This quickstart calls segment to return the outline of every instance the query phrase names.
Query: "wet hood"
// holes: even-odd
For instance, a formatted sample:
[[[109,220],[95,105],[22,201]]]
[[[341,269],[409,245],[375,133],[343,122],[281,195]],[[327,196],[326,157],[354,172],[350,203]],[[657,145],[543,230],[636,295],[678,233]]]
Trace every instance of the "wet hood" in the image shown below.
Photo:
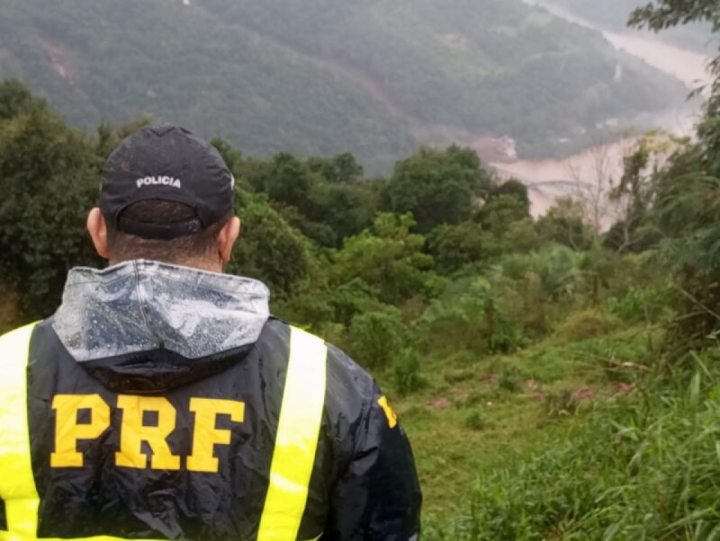
[[[134,260],[102,270],[81,267],[70,270],[64,292],[62,304],[54,316],[52,325],[60,341],[76,361],[91,367],[102,367],[101,379],[111,378],[112,387],[138,386],[138,378],[146,381],[139,386],[152,387],[154,382],[164,387],[182,383],[172,380],[192,378],[195,370],[208,372],[209,366],[218,365],[231,353],[246,350],[256,342],[269,316],[269,292],[265,285],[255,280],[144,260]]]

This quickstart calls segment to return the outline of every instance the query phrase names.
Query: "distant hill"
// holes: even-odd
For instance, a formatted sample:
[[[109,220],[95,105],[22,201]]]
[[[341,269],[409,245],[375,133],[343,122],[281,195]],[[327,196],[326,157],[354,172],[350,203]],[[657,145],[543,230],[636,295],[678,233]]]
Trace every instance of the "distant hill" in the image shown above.
[[[19,77],[51,102],[75,125],[91,129],[104,119],[122,123],[148,111],[158,120],[182,123],[204,135],[226,137],[249,154],[265,155],[283,150],[301,154],[331,154],[352,150],[371,171],[382,170],[420,144],[455,141],[476,146],[485,156],[512,152],[511,138],[522,156],[533,157],[571,152],[603,130],[608,120],[633,117],[639,112],[656,111],[682,100],[686,92],[679,83],[612,49],[598,33],[572,25],[517,0],[210,0],[0,0],[0,78]]]
[[[558,7],[576,16],[581,17],[605,29],[620,31],[633,31],[627,28],[628,17],[634,9],[648,2],[639,0],[537,0],[541,4],[547,4]],[[661,35],[662,39],[678,46],[701,52],[717,50],[717,42],[713,39],[708,25],[692,24],[685,26],[681,26],[663,31]],[[531,4],[534,0],[528,0]]]

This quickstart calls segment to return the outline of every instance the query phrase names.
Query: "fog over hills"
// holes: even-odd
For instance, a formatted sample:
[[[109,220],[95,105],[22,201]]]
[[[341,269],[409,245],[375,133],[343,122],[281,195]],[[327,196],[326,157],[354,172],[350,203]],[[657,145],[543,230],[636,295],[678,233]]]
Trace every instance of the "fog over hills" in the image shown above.
[[[537,0],[539,4],[560,8],[573,15],[584,19],[604,29],[626,31],[629,14],[637,7],[646,3],[639,0]],[[661,35],[663,40],[682,47],[705,53],[712,50],[711,32],[708,25],[693,24],[664,30]]]
[[[206,136],[224,136],[248,154],[266,155],[280,151],[309,154],[355,153],[370,171],[381,171],[420,144],[443,144],[453,141],[474,146],[487,159],[511,158],[515,153],[527,158],[567,154],[593,141],[597,136],[639,113],[660,111],[682,100],[687,91],[679,82],[616,50],[597,32],[567,22],[519,0],[355,0],[349,3],[336,0],[124,0],[120,2],[109,0],[0,0],[0,78],[18,77],[60,110],[75,125],[91,130],[103,119],[123,123],[147,111],[157,120],[181,123]]]

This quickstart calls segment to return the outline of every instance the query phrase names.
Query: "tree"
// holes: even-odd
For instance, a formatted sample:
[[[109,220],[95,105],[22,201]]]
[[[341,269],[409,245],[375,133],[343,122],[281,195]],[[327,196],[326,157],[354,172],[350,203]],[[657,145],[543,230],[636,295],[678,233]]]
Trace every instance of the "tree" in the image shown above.
[[[363,175],[363,168],[356,160],[353,154],[349,153],[343,153],[328,159],[324,158],[309,158],[308,163],[311,170],[320,173],[329,183],[340,183],[344,184],[354,182],[360,180]]]
[[[631,26],[648,29],[658,32],[669,28],[694,22],[710,24],[714,34],[720,33],[720,3],[716,0],[655,0],[633,11],[627,23]],[[706,103],[705,117],[698,127],[698,134],[700,138],[702,151],[702,159],[711,174],[720,177],[720,54],[712,60],[709,65],[710,72],[714,78],[710,90],[710,96]]]
[[[668,28],[693,22],[711,22],[714,33],[720,31],[720,3],[716,0],[656,0],[634,10],[630,16],[628,24],[632,26],[649,28],[655,31],[660,31]]]
[[[584,208],[581,203],[570,197],[562,197],[557,199],[547,213],[538,220],[537,227],[540,234],[543,239],[561,244],[576,250],[584,250],[589,248],[592,242],[593,235],[590,230],[590,225],[586,223]]]
[[[582,159],[571,162],[568,167],[574,186],[573,198],[583,206],[584,219],[591,227],[589,231],[593,234],[593,243],[599,244],[600,240],[600,234],[603,228],[614,221],[614,205],[610,197],[616,177],[622,173],[622,159],[627,153],[623,148],[619,153],[613,145],[607,144],[598,144],[588,151],[588,160]],[[626,140],[622,146],[630,146]]]
[[[377,288],[379,301],[389,304],[396,304],[424,292],[429,270],[434,266],[432,257],[422,252],[425,241],[425,237],[409,232],[415,224],[410,214],[396,215],[382,212],[375,220],[372,228],[364,231],[358,235],[347,238],[343,248],[335,257],[335,263],[330,271],[330,285],[336,287],[357,278]]]
[[[310,189],[316,181],[316,179],[306,165],[299,159],[288,153],[281,153],[274,157],[263,179],[264,188],[272,200],[294,206],[303,211],[307,209]]]
[[[235,212],[243,221],[243,233],[236,246],[233,259],[228,268],[229,272],[257,278],[268,284],[274,295],[283,298],[294,292],[305,279],[311,266],[311,257],[308,246],[309,241],[285,222],[269,205],[264,196],[240,191],[236,199]]]
[[[444,151],[428,148],[424,148],[408,159],[397,163],[393,175],[386,188],[385,196],[389,210],[402,213],[409,212],[413,214],[419,232],[426,233],[441,224],[458,224],[470,218],[476,199],[488,191],[491,183],[490,175],[482,168],[475,152],[453,146]]]
[[[345,238],[358,233],[370,225],[377,210],[378,202],[377,192],[374,185],[360,182],[351,184],[322,182],[315,185],[311,191],[307,212],[308,218],[316,222],[325,224],[333,234],[333,243],[326,246],[339,247]]]
[[[16,79],[10,79],[0,83],[0,120],[9,120],[17,116],[28,107],[33,106],[42,106],[42,102],[34,98],[29,90],[21,82]]]
[[[474,218],[476,222],[480,223],[484,229],[490,231],[499,237],[513,223],[530,218],[529,207],[529,203],[527,199],[524,200],[513,194],[499,192],[492,195],[488,200],[477,212]]]
[[[71,129],[40,100],[34,99],[15,82],[0,83],[0,108],[4,116],[0,118],[0,191],[3,195],[0,207],[0,280],[3,286],[19,296],[22,319],[44,318],[52,313],[59,303],[67,271],[72,266],[99,262],[85,231],[85,213],[97,199],[101,162],[92,141]]]
[[[527,210],[527,214],[529,217],[530,201],[527,186],[522,181],[515,179],[510,179],[497,186],[492,186],[489,192],[485,197],[493,197],[501,195],[505,195],[514,196]]]
[[[457,225],[440,225],[429,234],[428,241],[428,250],[432,255],[440,272],[451,273],[470,263],[477,262],[496,254],[492,251],[495,244],[491,234],[483,230],[479,224],[471,221],[467,221]]]
[[[631,251],[638,252],[648,249],[660,240],[659,234],[648,219],[650,211],[654,204],[655,195],[652,180],[663,166],[672,153],[687,145],[687,141],[661,132],[650,132],[639,139],[631,150],[623,159],[623,171],[618,183],[610,190],[609,199],[615,206],[617,220],[605,236],[605,245],[619,252]]]
[[[145,114],[132,121],[117,127],[106,121],[101,122],[96,131],[97,139],[95,144],[96,154],[104,161],[108,158],[112,151],[127,137],[143,127],[149,125],[152,121],[152,115]]]

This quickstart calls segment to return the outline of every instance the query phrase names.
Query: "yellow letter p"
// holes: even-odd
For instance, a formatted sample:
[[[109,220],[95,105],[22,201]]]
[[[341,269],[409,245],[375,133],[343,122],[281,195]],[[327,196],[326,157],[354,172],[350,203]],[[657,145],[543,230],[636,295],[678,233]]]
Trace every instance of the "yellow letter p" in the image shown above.
[[[53,397],[52,407],[56,412],[55,435],[55,450],[51,455],[51,468],[73,468],[84,467],[84,457],[77,449],[78,440],[89,440],[98,438],[109,426],[110,408],[99,394],[75,395],[57,395]],[[79,413],[84,410],[89,410],[90,418],[88,423],[79,423]]]

